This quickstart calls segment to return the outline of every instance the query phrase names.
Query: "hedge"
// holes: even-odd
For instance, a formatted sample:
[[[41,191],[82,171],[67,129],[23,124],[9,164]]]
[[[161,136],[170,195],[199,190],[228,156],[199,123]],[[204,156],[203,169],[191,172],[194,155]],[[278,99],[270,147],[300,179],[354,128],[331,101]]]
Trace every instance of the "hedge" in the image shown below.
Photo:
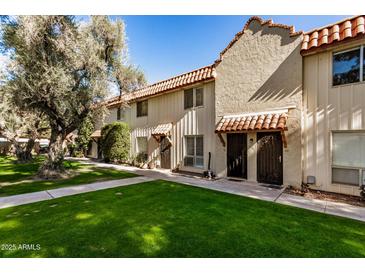
[[[125,162],[129,159],[130,143],[130,130],[129,126],[125,123],[121,122],[114,122],[104,126],[101,131],[101,144],[103,155],[105,162]]]

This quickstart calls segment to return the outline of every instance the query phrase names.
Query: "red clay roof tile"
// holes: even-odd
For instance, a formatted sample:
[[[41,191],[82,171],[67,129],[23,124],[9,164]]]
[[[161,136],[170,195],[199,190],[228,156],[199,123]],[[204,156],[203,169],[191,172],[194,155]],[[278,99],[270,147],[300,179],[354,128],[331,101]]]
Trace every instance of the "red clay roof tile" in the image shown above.
[[[156,83],[137,90],[133,92],[120,96],[113,97],[106,102],[107,107],[111,108],[127,102],[145,98],[151,96],[166,92],[177,88],[207,80],[214,79],[216,75],[214,65],[210,65],[181,75],[176,76],[166,80],[162,81]]]
[[[217,124],[215,132],[218,133],[237,132],[241,131],[264,130],[286,130],[286,124],[288,116],[287,112],[283,112],[281,113],[275,113],[273,114],[269,113],[265,114],[249,115],[243,115],[245,114],[234,116],[224,116]]]
[[[301,50],[302,53],[308,52],[309,50],[318,49],[319,47],[323,47],[327,45],[357,37],[360,35],[365,34],[365,15],[359,15],[354,17],[348,18],[336,23],[317,29],[304,33],[304,35]]]

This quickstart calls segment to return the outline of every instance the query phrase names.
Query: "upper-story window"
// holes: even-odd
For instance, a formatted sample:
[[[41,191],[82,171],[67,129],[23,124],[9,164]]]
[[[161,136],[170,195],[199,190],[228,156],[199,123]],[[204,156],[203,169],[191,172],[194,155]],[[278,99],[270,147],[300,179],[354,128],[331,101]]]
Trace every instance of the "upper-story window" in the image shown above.
[[[125,118],[125,109],[121,107],[118,107],[117,112],[117,120],[124,120]]]
[[[359,82],[364,80],[364,68],[365,64],[364,59],[364,46],[355,48],[333,54],[333,86],[335,86]]]
[[[141,117],[149,115],[148,114],[148,100],[144,100],[144,101],[137,102],[137,117]]]
[[[186,90],[184,90],[184,109],[187,109],[195,107],[203,106],[204,102],[204,91],[203,87],[198,87],[200,88],[193,88]]]

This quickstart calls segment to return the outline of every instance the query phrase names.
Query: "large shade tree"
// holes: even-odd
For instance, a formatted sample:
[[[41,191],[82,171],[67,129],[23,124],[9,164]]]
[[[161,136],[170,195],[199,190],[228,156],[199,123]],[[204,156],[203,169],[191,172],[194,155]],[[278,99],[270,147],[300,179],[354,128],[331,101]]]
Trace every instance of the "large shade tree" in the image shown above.
[[[43,177],[58,177],[63,171],[63,163],[66,137],[77,128],[90,113],[94,109],[93,105],[102,100],[108,94],[111,84],[121,82],[117,79],[124,79],[121,75],[124,70],[131,71],[125,63],[126,48],[124,26],[122,21],[111,21],[105,16],[94,16],[87,22],[79,25],[73,16],[20,16],[3,26],[3,44],[10,54],[13,69],[9,73],[7,88],[13,93],[12,99],[22,110],[43,112],[48,116],[51,132],[48,156],[38,174]]]

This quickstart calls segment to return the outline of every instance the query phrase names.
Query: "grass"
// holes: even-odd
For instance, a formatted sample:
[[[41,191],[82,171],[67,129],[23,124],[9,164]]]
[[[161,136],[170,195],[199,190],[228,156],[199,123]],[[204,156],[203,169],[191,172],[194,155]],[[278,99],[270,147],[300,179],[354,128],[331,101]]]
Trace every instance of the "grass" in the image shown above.
[[[14,244],[14,250],[0,250],[0,257],[365,257],[365,223],[344,218],[332,216],[297,208],[164,181],[156,181],[73,196],[0,210],[0,244]],[[40,250],[32,251],[19,248],[19,244],[40,244]]]
[[[74,171],[76,175],[70,178],[55,180],[32,180],[36,174],[40,165],[44,162],[44,157],[37,157],[32,163],[21,164],[15,163],[15,159],[11,157],[0,157],[0,197],[39,191],[75,185],[86,184],[98,181],[128,178],[135,177],[137,175],[109,168],[100,168],[92,165],[88,165],[73,161],[65,161],[64,164],[66,169]]]

